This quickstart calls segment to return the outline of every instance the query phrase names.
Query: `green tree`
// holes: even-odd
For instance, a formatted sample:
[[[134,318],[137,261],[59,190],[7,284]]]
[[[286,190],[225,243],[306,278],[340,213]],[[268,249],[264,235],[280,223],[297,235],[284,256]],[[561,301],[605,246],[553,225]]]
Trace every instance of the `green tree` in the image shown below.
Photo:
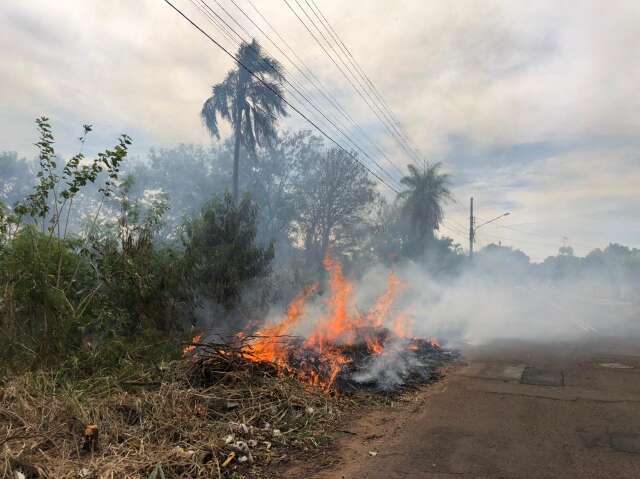
[[[427,241],[434,238],[434,232],[438,229],[444,218],[443,203],[451,199],[451,193],[449,189],[450,180],[449,175],[439,172],[442,166],[440,162],[428,165],[421,172],[415,165],[408,165],[409,174],[401,179],[401,183],[407,188],[399,194],[403,216],[408,220],[410,225],[409,246],[410,255],[418,255],[423,254]]]
[[[280,85],[283,79],[283,68],[278,61],[264,54],[259,43],[255,39],[249,44],[242,42],[236,55],[239,62],[237,67],[228,72],[224,81],[212,87],[212,96],[205,101],[201,112],[201,116],[208,130],[212,136],[219,138],[219,118],[230,122],[234,136],[233,185],[233,199],[237,204],[239,197],[239,171],[240,147],[242,146],[256,159],[255,146],[262,146],[270,143],[276,136],[275,127],[279,116],[286,115],[286,106],[283,100],[283,91]]]
[[[229,193],[221,198],[216,197],[204,206],[199,217],[189,221],[185,226],[184,241],[186,249],[187,268],[196,287],[195,293],[210,299],[230,310],[237,304],[244,286],[253,279],[266,276],[269,271],[269,265],[274,256],[273,245],[263,248],[256,245],[257,221],[258,208],[246,197],[237,205]]]

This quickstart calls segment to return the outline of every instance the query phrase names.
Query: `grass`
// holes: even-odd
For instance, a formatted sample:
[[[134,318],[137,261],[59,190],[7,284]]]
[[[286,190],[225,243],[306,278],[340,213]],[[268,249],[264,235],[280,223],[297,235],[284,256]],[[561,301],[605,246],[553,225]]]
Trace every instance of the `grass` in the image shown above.
[[[354,404],[354,399],[332,397],[294,379],[271,374],[269,368],[233,366],[218,372],[220,364],[209,364],[205,373],[200,362],[186,360],[173,362],[158,375],[126,379],[109,376],[70,380],[60,373],[43,371],[26,373],[5,379],[0,390],[0,478],[23,478],[220,478],[269,477],[269,470],[287,460],[292,453],[321,447],[330,441],[328,433],[344,411]]]

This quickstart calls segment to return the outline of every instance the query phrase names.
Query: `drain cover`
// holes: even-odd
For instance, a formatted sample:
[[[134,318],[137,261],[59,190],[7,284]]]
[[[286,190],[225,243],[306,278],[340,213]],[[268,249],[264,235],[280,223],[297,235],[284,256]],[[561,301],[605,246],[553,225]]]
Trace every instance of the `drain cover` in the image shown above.
[[[615,450],[619,452],[634,453],[640,453],[640,434],[634,433],[610,433],[610,447]]]
[[[526,367],[523,373],[520,382],[522,384],[548,386],[564,386],[564,378],[562,370],[542,369],[531,367]]]

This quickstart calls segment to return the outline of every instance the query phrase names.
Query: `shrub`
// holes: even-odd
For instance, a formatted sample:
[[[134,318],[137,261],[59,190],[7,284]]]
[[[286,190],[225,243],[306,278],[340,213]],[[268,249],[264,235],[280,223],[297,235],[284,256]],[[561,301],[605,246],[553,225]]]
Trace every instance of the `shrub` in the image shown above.
[[[186,223],[183,241],[186,248],[186,262],[190,278],[195,285],[194,292],[230,310],[238,303],[243,289],[251,280],[265,276],[269,271],[269,266],[274,254],[273,243],[264,249],[256,244],[257,222],[257,208],[246,196],[237,206],[228,192],[222,197],[216,197],[203,207],[200,216]]]

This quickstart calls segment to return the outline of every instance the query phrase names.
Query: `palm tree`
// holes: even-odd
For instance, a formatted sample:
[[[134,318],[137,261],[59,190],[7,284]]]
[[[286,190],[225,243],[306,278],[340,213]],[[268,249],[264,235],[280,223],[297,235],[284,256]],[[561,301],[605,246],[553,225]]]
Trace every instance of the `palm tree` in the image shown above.
[[[233,197],[237,204],[239,194],[239,181],[238,176],[240,148],[241,144],[256,159],[255,147],[267,145],[276,135],[275,126],[280,115],[286,115],[286,105],[283,99],[283,92],[280,85],[284,78],[283,68],[278,61],[264,54],[259,43],[255,39],[249,44],[242,42],[236,55],[239,62],[236,68],[228,72],[224,80],[212,87],[212,96],[205,101],[201,112],[201,116],[210,134],[219,139],[219,118],[230,122],[234,134]]]
[[[413,165],[408,165],[409,175],[402,178],[401,183],[407,188],[399,193],[399,198],[402,202],[402,213],[410,222],[416,245],[422,253],[424,249],[425,239],[433,236],[434,231],[438,230],[444,216],[443,203],[453,198],[449,189],[450,178],[448,174],[440,173],[441,164],[440,162],[428,165],[421,171]]]

